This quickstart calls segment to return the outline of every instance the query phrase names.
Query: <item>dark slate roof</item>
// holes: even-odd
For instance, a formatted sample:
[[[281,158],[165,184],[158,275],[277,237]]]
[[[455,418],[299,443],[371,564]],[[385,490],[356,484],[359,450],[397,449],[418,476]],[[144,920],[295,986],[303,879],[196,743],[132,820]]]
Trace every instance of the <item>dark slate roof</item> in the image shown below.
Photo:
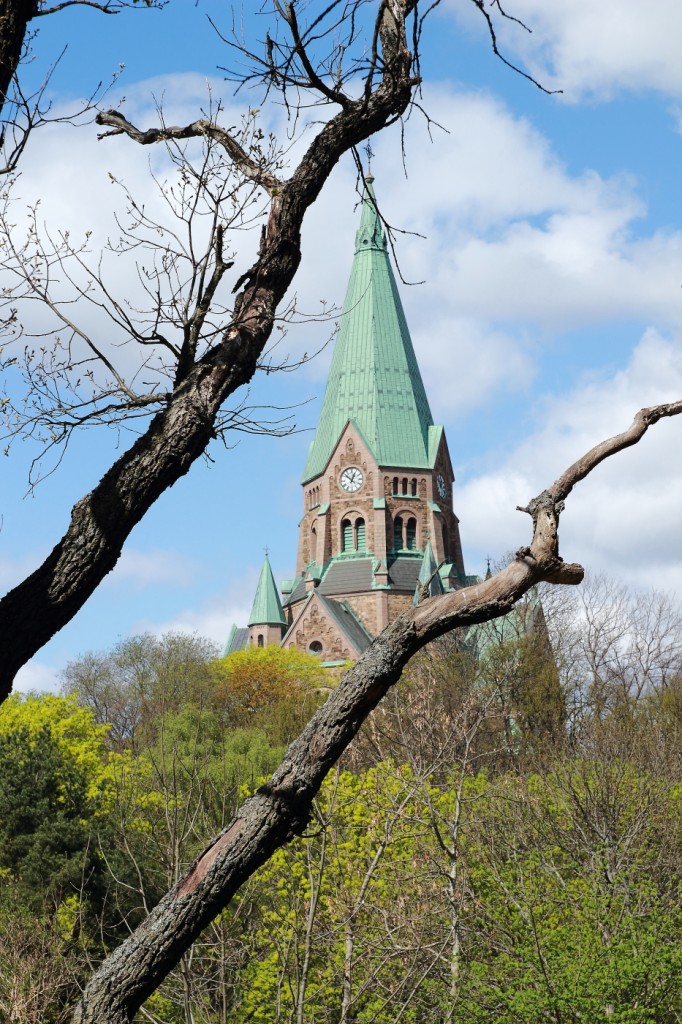
[[[372,590],[373,577],[372,573],[373,561],[370,557],[366,559],[351,559],[335,561],[331,563],[318,588],[321,595],[349,594],[367,592]]]
[[[230,632],[223,654],[224,657],[237,651],[245,649],[248,646],[249,632],[248,628],[239,628],[233,625]]]
[[[320,595],[320,599],[330,615],[360,654],[365,650],[371,641],[371,637],[353,611],[346,602],[326,599]]]
[[[303,599],[306,595],[306,589],[304,579],[300,578],[294,587],[291,593],[287,596],[283,602],[283,606],[285,607]]]
[[[397,589],[413,592],[417,584],[422,563],[422,558],[411,558],[397,557],[388,567],[389,579],[389,583]]]

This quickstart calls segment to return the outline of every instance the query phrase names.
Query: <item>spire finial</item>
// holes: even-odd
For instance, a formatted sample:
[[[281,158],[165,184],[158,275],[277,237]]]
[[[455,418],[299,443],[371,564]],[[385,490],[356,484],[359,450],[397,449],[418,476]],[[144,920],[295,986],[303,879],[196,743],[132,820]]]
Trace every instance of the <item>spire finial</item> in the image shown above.
[[[487,569],[485,577],[486,580],[491,578],[492,577],[491,566],[491,557],[487,555]]]
[[[371,165],[371,161],[374,154],[369,140],[368,140],[365,147],[365,152],[367,160],[367,172],[365,177],[368,182],[373,182],[374,178],[372,174]]]

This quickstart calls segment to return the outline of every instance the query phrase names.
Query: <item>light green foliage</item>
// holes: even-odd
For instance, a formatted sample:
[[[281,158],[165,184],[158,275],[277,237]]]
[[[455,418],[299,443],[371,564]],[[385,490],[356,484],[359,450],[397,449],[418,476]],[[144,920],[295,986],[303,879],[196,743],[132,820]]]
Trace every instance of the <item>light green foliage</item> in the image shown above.
[[[613,705],[608,714],[585,714],[569,737],[564,731],[561,695],[542,646],[508,636],[478,661],[456,641],[424,653],[373,716],[359,742],[321,789],[305,834],[275,853],[210,927],[145,1007],[148,1020],[170,1024],[451,1024],[678,1024],[682,1016],[682,758],[679,752],[679,683]],[[87,962],[140,921],[281,759],[284,742],[300,728],[331,683],[318,661],[296,652],[255,648],[216,662],[200,641],[170,636],[146,648],[141,637],[91,661],[83,658],[69,676],[77,697],[14,698],[0,708],[0,1016],[14,999],[47,1024],[62,1024]],[[109,712],[120,728],[113,752],[106,723]]]
[[[65,764],[71,765],[81,773],[86,782],[88,796],[94,798],[101,796],[106,777],[105,756],[105,740],[108,733],[108,726],[97,724],[91,711],[87,708],[80,706],[74,696],[65,697],[48,694],[37,697],[24,697],[20,694],[13,694],[0,705],[0,737],[7,737],[24,730],[30,744],[36,742],[39,734],[46,730],[49,734]]]
[[[111,796],[111,782],[104,744],[106,727],[97,725],[90,710],[79,707],[74,699],[50,695],[24,698],[16,694],[0,706],[0,1020],[59,1022],[67,1019],[69,999],[74,998],[90,952],[94,952],[89,936],[97,933],[109,883],[97,846],[106,830],[106,812]]]
[[[243,899],[259,901],[258,927],[242,939],[254,950],[239,982],[244,995],[235,1020],[271,1022],[283,1020],[357,1021],[390,1020],[415,985],[425,961],[434,960],[430,945],[433,910],[421,888],[430,886],[420,875],[423,825],[417,824],[416,782],[408,769],[386,762],[361,774],[338,772],[323,785],[306,837],[278,851],[258,874]],[[419,1002],[415,999],[413,1009],[405,1019],[411,1020]]]

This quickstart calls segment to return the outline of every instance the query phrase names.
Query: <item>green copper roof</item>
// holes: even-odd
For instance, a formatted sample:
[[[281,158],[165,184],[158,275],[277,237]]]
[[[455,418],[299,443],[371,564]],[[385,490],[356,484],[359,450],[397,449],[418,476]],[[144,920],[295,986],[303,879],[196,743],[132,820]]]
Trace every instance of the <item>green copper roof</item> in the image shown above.
[[[437,445],[431,414],[388,255],[385,232],[377,213],[371,178],[368,178],[360,225],[356,235],[355,254],[317,432],[310,449],[303,477],[304,483],[323,472],[348,421],[354,423],[380,466],[417,469],[432,467]]]
[[[247,625],[287,625],[267,554],[266,555],[259,580],[249,620]]]

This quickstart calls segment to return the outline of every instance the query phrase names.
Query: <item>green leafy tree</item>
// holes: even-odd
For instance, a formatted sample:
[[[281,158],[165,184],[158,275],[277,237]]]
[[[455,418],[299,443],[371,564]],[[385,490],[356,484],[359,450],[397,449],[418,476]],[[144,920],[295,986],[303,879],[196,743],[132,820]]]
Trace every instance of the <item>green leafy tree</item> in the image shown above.
[[[274,743],[287,744],[297,735],[326,695],[335,680],[314,656],[293,648],[280,648],[274,645],[261,648],[250,647],[219,660],[214,664],[217,698],[234,726],[263,728]]]

